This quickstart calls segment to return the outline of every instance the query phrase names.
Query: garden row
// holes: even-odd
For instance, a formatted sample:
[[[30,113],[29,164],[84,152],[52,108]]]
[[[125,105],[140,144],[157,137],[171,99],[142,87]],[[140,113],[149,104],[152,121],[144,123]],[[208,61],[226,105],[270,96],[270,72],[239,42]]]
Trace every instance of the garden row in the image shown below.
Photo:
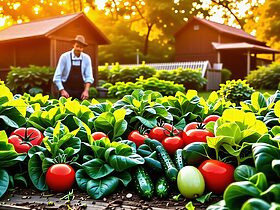
[[[137,89],[159,91],[163,95],[172,95],[174,96],[177,91],[185,92],[190,89],[201,90],[205,85],[207,81],[204,77],[202,79],[200,70],[185,69],[167,70],[160,70],[158,71],[151,67],[144,65],[144,64],[137,67],[127,67],[116,64],[110,69],[108,65],[106,65],[98,70],[98,82],[97,86],[107,88],[109,89],[109,96],[120,98],[127,94],[131,94],[133,90]],[[50,90],[54,69],[46,67],[30,66],[31,67],[24,68],[12,67],[7,77],[7,85],[13,93],[29,93],[34,96],[36,93],[43,92],[43,94],[50,94]],[[251,73],[246,78],[250,86],[256,89],[269,89],[276,90],[280,81],[280,63],[274,63],[266,67],[259,67],[259,70],[249,72]],[[222,83],[226,83],[226,81],[230,79],[231,73],[228,69],[224,69],[221,71],[222,77]],[[91,98],[96,97],[98,93],[96,89],[92,86],[90,93]]]
[[[48,95],[39,94],[34,97],[27,94],[14,96],[2,81],[0,87],[0,196],[4,195],[7,190],[16,186],[33,187],[40,191],[52,190],[60,192],[69,190],[75,186],[97,200],[126,187],[132,187],[144,199],[165,198],[173,194],[180,194],[190,200],[186,207],[193,210],[191,200],[196,199],[205,202],[214,194],[223,196],[217,204],[209,204],[208,209],[280,209],[280,91],[268,97],[259,92],[251,92],[248,100],[234,103],[225,98],[219,97],[216,92],[212,92],[207,100],[198,97],[196,90],[190,90],[186,93],[178,92],[173,96],[163,96],[159,92],[136,90],[114,103],[108,102],[100,103],[94,99],[80,102],[70,98],[50,99]]]

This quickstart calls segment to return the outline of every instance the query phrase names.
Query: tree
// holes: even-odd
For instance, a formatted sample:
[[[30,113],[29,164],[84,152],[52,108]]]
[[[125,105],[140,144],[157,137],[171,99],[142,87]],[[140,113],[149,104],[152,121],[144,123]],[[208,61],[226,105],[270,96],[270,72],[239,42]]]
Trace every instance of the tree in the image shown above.
[[[254,18],[250,19],[246,25],[245,26],[246,30],[249,31],[255,31],[256,35],[256,37],[260,40],[264,41],[270,46],[276,49],[280,49],[280,1],[278,0],[266,0],[264,4],[258,8],[254,14]],[[280,59],[279,55],[277,59]]]
[[[247,20],[251,18],[254,10],[256,10],[263,2],[263,0],[247,1],[249,0],[212,0],[208,1],[202,0],[194,0],[193,3],[193,7],[190,12],[191,14],[196,15],[200,15],[204,17],[210,18],[211,17],[221,18],[224,22],[225,24],[230,25],[239,26],[237,27],[243,28]],[[178,0],[179,2],[183,1],[185,0]]]

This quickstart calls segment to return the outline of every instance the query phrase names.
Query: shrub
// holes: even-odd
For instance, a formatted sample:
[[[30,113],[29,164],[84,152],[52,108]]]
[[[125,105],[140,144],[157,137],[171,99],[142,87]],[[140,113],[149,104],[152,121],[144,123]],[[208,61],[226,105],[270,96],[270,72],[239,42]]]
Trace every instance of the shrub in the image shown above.
[[[96,88],[94,87],[90,87],[89,90],[89,98],[96,98],[98,96],[98,92]]]
[[[22,94],[26,92],[28,93],[31,92],[29,91],[34,92],[34,88],[42,89],[43,90],[43,94],[50,94],[51,90],[52,80],[54,73],[54,69],[50,67],[42,66],[37,66],[31,65],[28,67],[11,67],[11,71],[8,73],[6,81],[7,86],[8,86],[13,93],[18,93]]]
[[[229,69],[223,68],[221,71],[221,83],[226,83],[227,80],[230,80],[232,74],[230,70]]]
[[[117,82],[136,82],[136,79],[140,77],[138,76],[144,76],[144,78],[148,78],[153,76],[156,72],[156,71],[154,68],[147,66],[144,64],[140,65],[142,66],[131,67],[125,66],[121,66],[118,64],[117,64],[113,66],[109,73],[108,77],[108,81],[113,84],[114,84]]]
[[[98,67],[98,80],[103,80],[108,81],[110,71],[108,63],[106,65],[101,67],[102,66]]]
[[[275,62],[267,66],[261,66],[257,68],[259,69],[250,72],[246,79],[251,86],[256,89],[271,89],[276,90],[280,81],[280,63]]]
[[[207,81],[206,79],[202,77],[201,72],[200,70],[187,69],[177,68],[179,69],[171,70],[161,70],[157,71],[156,76],[158,78],[162,80],[171,81],[173,81],[179,84],[183,84],[186,90],[190,89],[194,89],[199,90],[203,88]]]
[[[239,105],[240,101],[242,101],[249,100],[251,97],[251,95],[254,91],[254,89],[247,84],[246,81],[247,80],[243,80],[239,79],[240,80],[230,80],[226,81],[226,84],[220,84],[220,89],[217,91],[220,96],[226,100],[227,100],[238,105]]]
[[[141,77],[136,80],[138,81],[134,83],[130,82],[124,83],[126,82],[118,82],[114,85],[112,85],[109,89],[108,95],[112,97],[116,97],[120,98],[126,95],[130,94],[136,89],[140,89],[145,91],[147,90],[151,90],[160,92],[161,94],[166,96],[169,95],[175,95],[177,91],[185,92],[183,85],[179,84],[175,84],[174,82],[170,81],[159,80],[159,79],[155,77],[151,77],[147,79],[145,79]]]

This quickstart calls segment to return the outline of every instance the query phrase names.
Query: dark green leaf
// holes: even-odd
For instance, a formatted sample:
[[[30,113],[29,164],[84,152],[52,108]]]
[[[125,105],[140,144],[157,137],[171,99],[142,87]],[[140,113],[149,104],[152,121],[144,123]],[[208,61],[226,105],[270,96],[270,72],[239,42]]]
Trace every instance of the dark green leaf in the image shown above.
[[[263,200],[258,198],[252,198],[248,200],[247,200],[242,206],[241,210],[262,210],[267,209],[267,210],[271,208],[270,204]]]
[[[235,169],[234,173],[234,177],[235,181],[249,181],[250,177],[251,177],[255,174],[257,173],[255,168],[251,166],[247,165],[240,165]]]
[[[111,176],[107,177],[106,177],[100,180],[91,180],[87,182],[87,187],[86,187],[88,195],[90,196],[94,199],[99,199],[114,192],[117,188],[119,184],[119,179],[115,177]]]
[[[40,155],[38,154],[34,154],[30,159],[28,163],[28,173],[31,180],[34,186],[39,190],[44,191],[48,189],[48,188],[45,181],[45,173],[43,173],[42,162],[44,160],[45,156],[41,153]]]
[[[78,187],[84,191],[86,191],[87,182],[91,180],[90,177],[89,177],[84,169],[80,169],[76,172],[75,176],[77,185],[78,185]]]
[[[223,196],[226,203],[226,206],[231,210],[240,210],[244,202],[251,198],[260,198],[260,192],[258,189],[252,182],[248,181],[243,181],[239,182],[236,182],[229,185],[226,189]]]
[[[83,169],[85,170],[88,175],[89,176],[93,179],[99,179],[104,177],[110,174],[114,171],[114,168],[104,162],[103,160],[99,159],[94,159],[82,164]]]
[[[9,175],[6,170],[2,169],[0,169],[0,197],[2,197],[4,195],[8,188],[9,184]]]

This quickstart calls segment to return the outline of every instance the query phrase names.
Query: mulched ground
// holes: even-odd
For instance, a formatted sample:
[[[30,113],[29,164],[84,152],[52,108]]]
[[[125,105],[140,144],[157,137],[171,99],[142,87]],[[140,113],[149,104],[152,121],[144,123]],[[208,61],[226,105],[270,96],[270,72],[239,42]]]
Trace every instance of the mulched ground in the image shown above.
[[[70,201],[60,199],[66,194],[60,193],[54,193],[49,191],[45,192],[39,192],[33,189],[21,189],[17,188],[14,190],[6,193],[4,197],[0,199],[0,209],[11,210],[31,209],[34,210],[45,209],[78,210],[88,209],[95,210],[134,210],[138,209],[145,210],[159,210],[168,209],[181,210],[186,209],[185,205],[190,201],[182,198],[175,202],[172,198],[174,196],[171,194],[168,198],[163,200],[156,197],[148,201],[144,200],[137,195],[132,191],[126,189],[111,195],[99,200],[95,200],[90,198],[86,193],[74,190],[74,199]],[[218,197],[214,197],[206,204],[202,204],[194,200],[192,201],[197,210],[202,210],[206,209],[209,204],[217,201],[220,199]]]

